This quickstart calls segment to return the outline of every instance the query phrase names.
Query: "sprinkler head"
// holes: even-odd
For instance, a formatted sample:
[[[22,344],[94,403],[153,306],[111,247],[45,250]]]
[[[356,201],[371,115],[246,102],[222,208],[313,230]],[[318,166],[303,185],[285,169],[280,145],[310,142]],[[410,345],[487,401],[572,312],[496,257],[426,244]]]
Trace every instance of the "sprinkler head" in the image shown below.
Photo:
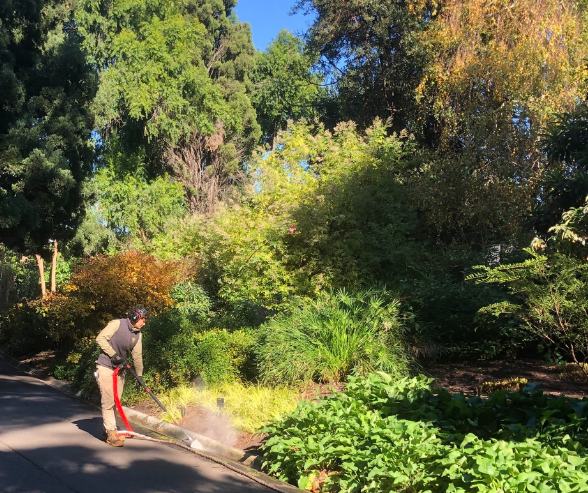
[[[220,411],[222,411],[224,407],[224,398],[220,397],[218,398],[217,399],[217,407],[218,407]]]
[[[190,448],[198,450],[204,450],[204,448],[201,443],[198,440],[194,439],[193,438],[190,444]]]

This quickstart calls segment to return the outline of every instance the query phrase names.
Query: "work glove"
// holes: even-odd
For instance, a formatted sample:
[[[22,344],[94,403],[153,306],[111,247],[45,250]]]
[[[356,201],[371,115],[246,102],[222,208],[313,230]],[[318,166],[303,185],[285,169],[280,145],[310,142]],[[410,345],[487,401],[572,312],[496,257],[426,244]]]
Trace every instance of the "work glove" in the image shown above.
[[[124,363],[124,359],[117,353],[116,353],[111,357],[111,361],[114,366],[118,366]]]
[[[137,376],[136,378],[138,382],[141,386],[146,386],[145,382],[144,381],[142,376]]]

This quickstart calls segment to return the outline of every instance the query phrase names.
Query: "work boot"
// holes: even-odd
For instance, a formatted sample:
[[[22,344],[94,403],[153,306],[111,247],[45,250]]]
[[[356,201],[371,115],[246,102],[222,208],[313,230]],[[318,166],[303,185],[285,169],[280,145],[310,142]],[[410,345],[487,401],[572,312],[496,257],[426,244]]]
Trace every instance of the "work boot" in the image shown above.
[[[115,447],[123,447],[124,445],[124,437],[119,435],[118,434],[117,430],[109,430],[106,442],[108,444]]]

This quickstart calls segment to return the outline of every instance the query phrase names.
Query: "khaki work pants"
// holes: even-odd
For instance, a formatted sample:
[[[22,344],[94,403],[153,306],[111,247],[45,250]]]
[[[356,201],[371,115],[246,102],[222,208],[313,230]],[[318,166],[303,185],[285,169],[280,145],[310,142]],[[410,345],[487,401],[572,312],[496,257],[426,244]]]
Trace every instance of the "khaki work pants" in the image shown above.
[[[113,386],[113,376],[114,370],[100,365],[96,365],[97,380],[101,395],[101,404],[103,420],[103,426],[106,431],[117,429],[115,415],[114,411],[115,407],[114,391]],[[117,376],[117,386],[119,401],[122,396],[124,384],[124,374],[119,373]]]

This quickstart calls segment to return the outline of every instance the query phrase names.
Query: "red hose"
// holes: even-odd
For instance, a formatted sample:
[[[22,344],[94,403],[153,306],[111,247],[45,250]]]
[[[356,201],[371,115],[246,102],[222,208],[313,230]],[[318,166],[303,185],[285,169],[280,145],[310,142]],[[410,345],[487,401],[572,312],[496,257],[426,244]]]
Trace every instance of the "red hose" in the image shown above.
[[[120,400],[118,396],[118,387],[117,376],[120,370],[120,367],[117,367],[113,373],[113,388],[115,403],[118,411],[128,431],[133,432],[131,427],[123,410]],[[120,435],[131,436],[123,431],[118,433]]]
[[[171,443],[201,457],[214,462],[236,473],[254,481],[272,490],[283,493],[283,490],[276,487],[256,476],[248,473],[240,469],[229,464],[223,460],[196,450],[183,444],[176,442]],[[118,434],[128,437],[132,437],[137,436],[146,440],[160,443],[169,444],[170,442],[163,440],[157,439],[136,433],[132,429],[123,410],[118,394],[118,386],[117,377],[120,367],[117,367],[113,373],[113,387],[115,403],[118,411],[123,421],[127,428],[127,432],[123,431],[119,431]]]

